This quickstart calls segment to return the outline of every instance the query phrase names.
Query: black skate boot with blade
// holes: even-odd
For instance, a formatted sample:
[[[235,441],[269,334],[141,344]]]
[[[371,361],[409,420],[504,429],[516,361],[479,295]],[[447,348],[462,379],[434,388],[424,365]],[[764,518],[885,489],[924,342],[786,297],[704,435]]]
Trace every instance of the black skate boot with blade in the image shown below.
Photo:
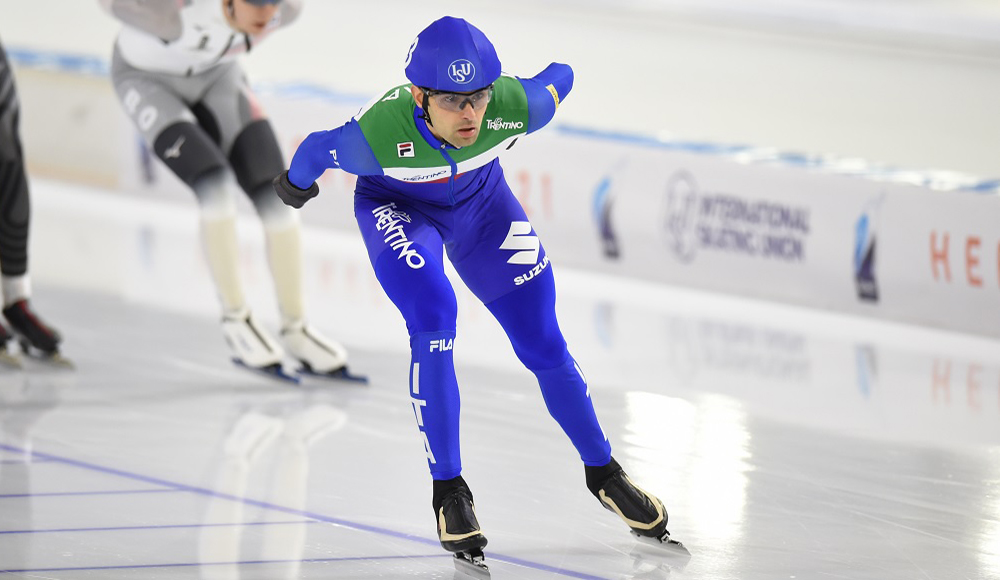
[[[490,578],[489,570],[484,561],[485,556],[482,549],[487,545],[487,539],[482,533],[476,515],[472,495],[463,478],[461,476],[448,480],[439,480],[434,482],[435,490],[433,504],[437,520],[437,529],[442,548],[455,554],[455,565],[457,570],[478,578]]]
[[[629,526],[633,535],[645,543],[667,547],[688,553],[683,544],[671,538],[667,530],[668,514],[661,501],[655,496],[635,485],[618,463],[613,458],[608,465],[601,467],[587,467],[588,487],[606,509],[615,513]]]
[[[54,362],[63,366],[73,366],[70,362],[61,356],[58,348],[61,341],[61,336],[57,331],[40,320],[29,305],[27,300],[20,300],[3,309],[4,317],[17,337],[23,353],[41,360]]]

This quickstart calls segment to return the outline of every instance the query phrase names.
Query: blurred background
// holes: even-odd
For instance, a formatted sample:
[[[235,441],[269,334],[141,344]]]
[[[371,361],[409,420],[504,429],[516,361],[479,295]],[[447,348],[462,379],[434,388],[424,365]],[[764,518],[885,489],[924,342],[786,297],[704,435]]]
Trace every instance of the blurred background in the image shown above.
[[[497,44],[506,71],[523,76],[533,75],[553,60],[572,64],[576,73],[576,88],[557,120],[602,129],[854,157],[916,169],[943,169],[996,178],[996,161],[1000,156],[1000,118],[994,107],[1000,88],[1000,6],[990,0],[627,0],[618,1],[514,0],[505,3],[382,0],[374,2],[313,1],[295,27],[273,37],[244,63],[254,82],[307,81],[365,100],[404,79],[401,66],[410,42],[433,14],[455,14],[476,23]],[[118,25],[91,1],[18,2],[6,0],[0,33],[8,47],[107,59]],[[25,99],[25,131],[28,141],[54,106]]]

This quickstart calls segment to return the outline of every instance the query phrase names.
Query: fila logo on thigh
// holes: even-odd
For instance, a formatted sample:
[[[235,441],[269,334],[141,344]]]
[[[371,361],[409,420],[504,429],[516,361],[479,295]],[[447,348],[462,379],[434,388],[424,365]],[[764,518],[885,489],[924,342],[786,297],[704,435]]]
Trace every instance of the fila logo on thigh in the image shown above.
[[[510,264],[534,265],[534,267],[513,279],[515,285],[522,285],[541,273],[548,266],[549,261],[546,255],[539,264],[540,243],[538,237],[531,233],[532,229],[530,223],[526,221],[513,221],[505,239],[499,248],[503,250],[512,250],[516,252],[506,261]]]

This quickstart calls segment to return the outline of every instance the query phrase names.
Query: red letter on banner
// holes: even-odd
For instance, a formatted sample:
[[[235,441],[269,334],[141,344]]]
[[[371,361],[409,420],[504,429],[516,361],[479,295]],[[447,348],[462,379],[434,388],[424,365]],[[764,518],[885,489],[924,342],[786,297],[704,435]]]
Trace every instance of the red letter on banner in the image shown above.
[[[973,271],[978,268],[980,260],[979,259],[978,252],[981,242],[980,238],[976,237],[968,237],[966,244],[966,260],[967,278],[970,285],[976,287],[982,287],[982,278]]]
[[[931,235],[930,243],[931,261],[932,269],[935,280],[939,279],[938,268],[939,263],[943,265],[944,275],[944,280],[950,282],[950,271],[948,259],[948,248],[949,236],[947,233],[943,234],[943,246],[939,251],[936,244],[937,232],[932,230]]]

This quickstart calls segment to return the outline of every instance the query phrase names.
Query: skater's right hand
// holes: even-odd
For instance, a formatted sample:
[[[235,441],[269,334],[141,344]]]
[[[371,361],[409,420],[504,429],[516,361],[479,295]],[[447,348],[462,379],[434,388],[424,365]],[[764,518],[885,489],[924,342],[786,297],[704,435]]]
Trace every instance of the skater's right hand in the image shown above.
[[[309,189],[304,190],[297,187],[288,180],[288,171],[284,171],[273,180],[272,184],[278,196],[285,204],[297,209],[302,207],[308,200],[316,196],[319,192],[319,188],[316,182],[313,182]]]

